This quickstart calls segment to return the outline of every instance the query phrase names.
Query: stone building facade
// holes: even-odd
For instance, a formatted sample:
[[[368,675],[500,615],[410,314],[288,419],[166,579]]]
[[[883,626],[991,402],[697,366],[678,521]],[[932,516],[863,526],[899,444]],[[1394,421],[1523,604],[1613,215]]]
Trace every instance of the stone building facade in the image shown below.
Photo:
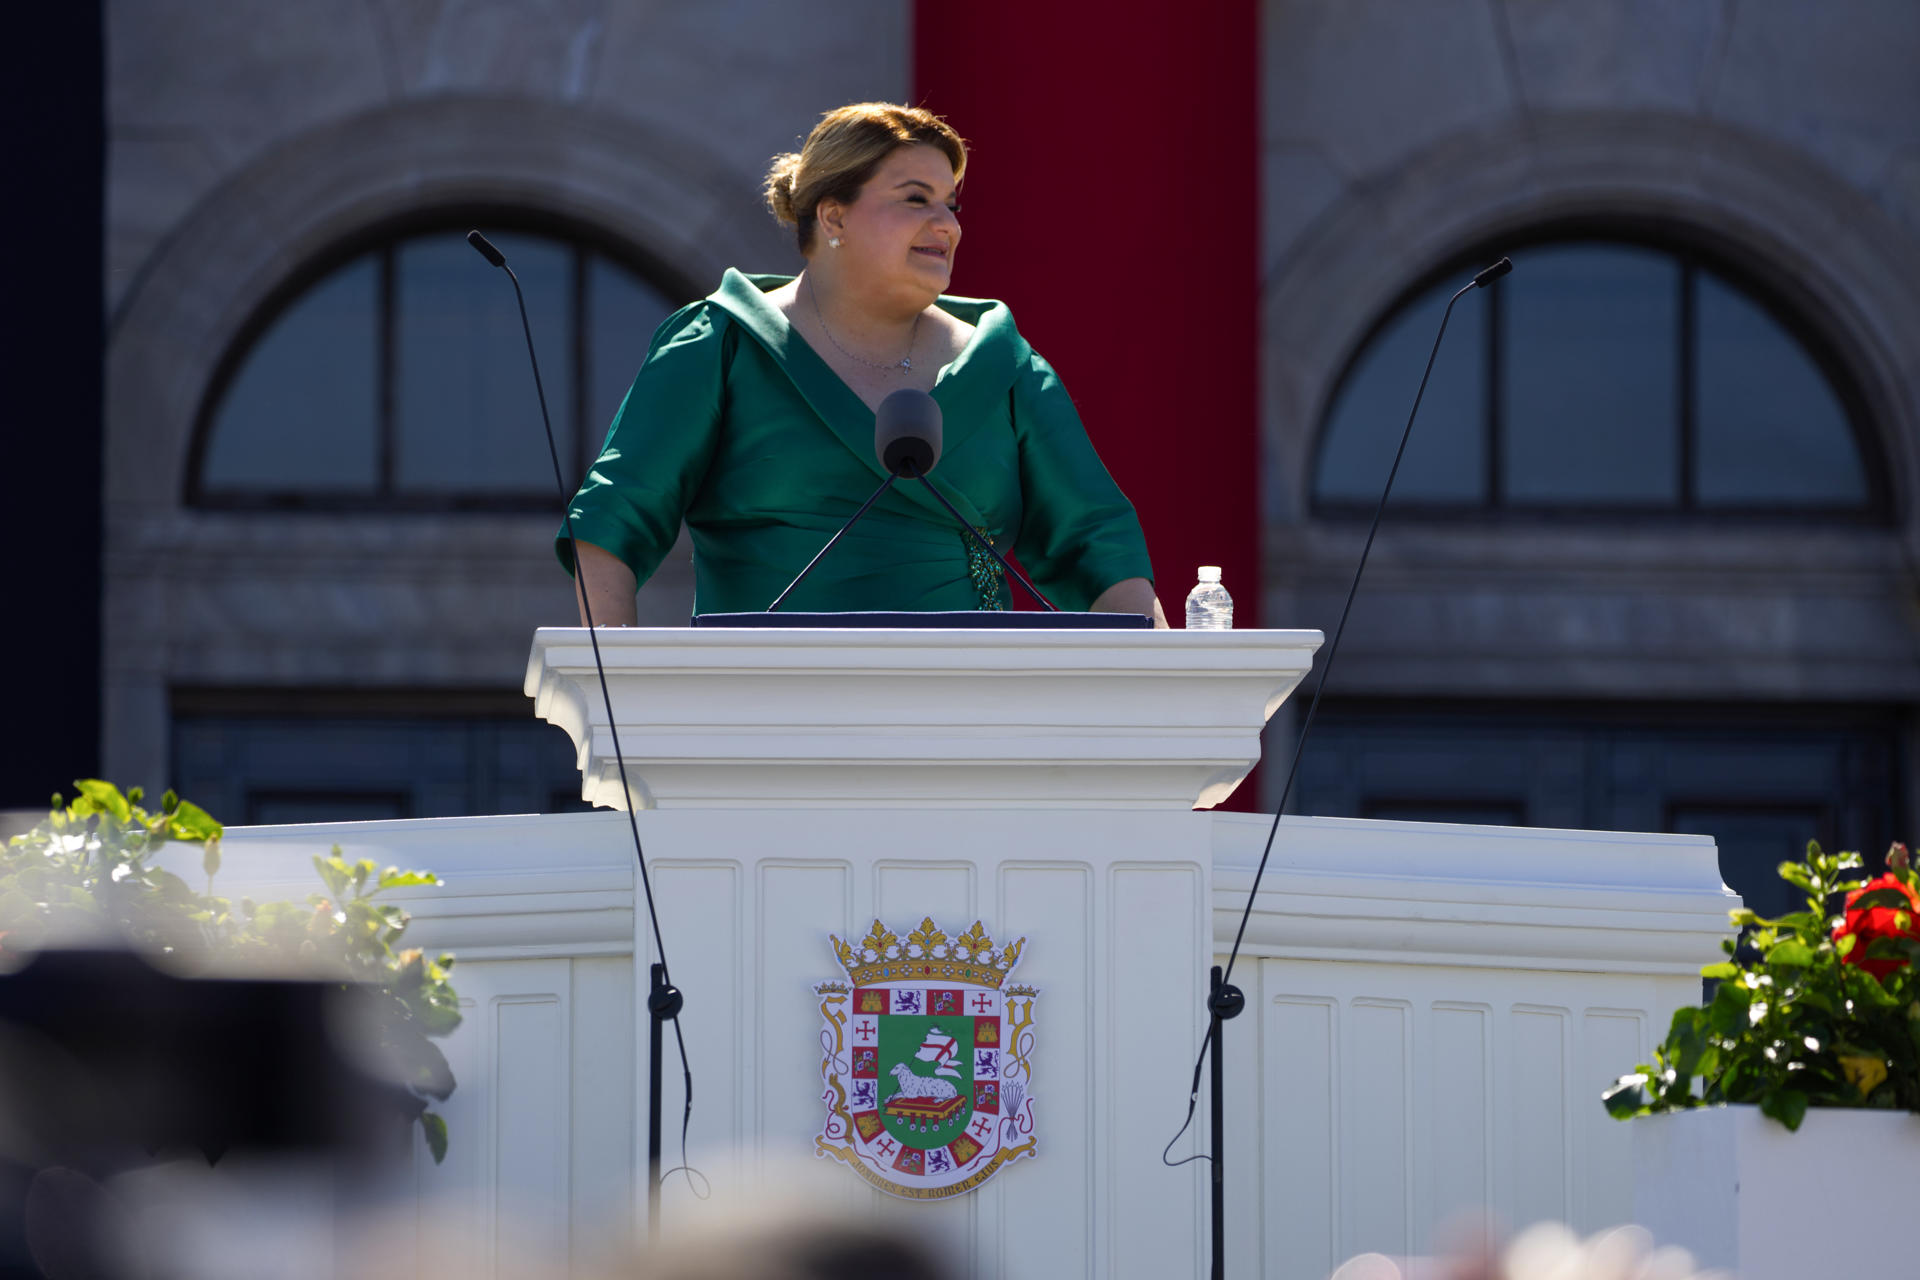
[[[187,2],[109,4],[109,364],[104,748],[109,774],[129,780],[195,782],[173,763],[182,719],[266,716],[283,729],[308,719],[452,722],[528,718],[518,690],[532,628],[572,618],[567,581],[552,561],[552,515],[476,511],[454,515],[203,510],[188,503],[195,438],[223,363],[304,265],[365,230],[434,211],[506,207],[559,221],[704,283],[734,263],[788,264],[795,255],[758,203],[764,164],[831,104],[908,94],[908,6],[891,0],[861,0],[823,10],[786,4],[359,4],[235,6]],[[684,622],[691,597],[691,566],[677,554],[643,593],[643,621]],[[464,744],[431,736],[388,759],[419,773]],[[473,762],[452,762],[456,795],[402,807],[414,815],[474,804],[460,788]],[[208,768],[230,770],[272,748],[241,735]],[[238,790],[213,789],[229,815],[291,812],[251,808]],[[339,751],[361,755],[378,729],[346,734]],[[543,809],[551,794],[541,791],[498,802]],[[290,776],[272,786],[291,799],[303,788]],[[337,799],[358,783],[318,783]]]
[[[1320,812],[1667,829],[1705,824],[1759,865],[1806,833],[1865,846],[1889,838],[1911,812],[1912,706],[1920,694],[1914,578],[1920,523],[1920,11],[1900,0],[1582,4],[1579,0],[1270,0],[1261,11],[1264,617],[1273,625],[1332,626],[1367,525],[1315,501],[1316,457],[1342,380],[1395,309],[1471,259],[1544,238],[1623,238],[1698,251],[1764,296],[1846,392],[1878,499],[1867,514],[1831,521],[1788,513],[1476,511],[1396,514],[1380,535],[1297,806]],[[755,0],[680,6],[575,0],[553,6],[345,3],[246,6],[109,0],[108,456],[104,739],[109,773],[133,781],[180,777],[183,751],[234,777],[322,720],[347,754],[369,749],[350,724],[475,724],[512,718],[530,628],[571,615],[539,513],[217,510],[191,501],[197,446],[224,371],[336,247],[444,210],[514,208],[704,292],[726,264],[791,268],[792,249],[757,205],[762,167],[821,111],[852,99],[912,97],[912,48],[938,16],[901,0],[802,6]],[[641,594],[644,621],[684,619],[691,575],[679,554]],[[486,803],[543,805],[551,795],[493,793]],[[238,732],[250,716],[280,736]],[[395,759],[443,750],[424,739]]]
[[[1708,830],[1768,884],[1771,865],[1811,835],[1873,851],[1911,814],[1911,708],[1920,681],[1915,622],[1916,483],[1920,476],[1920,11],[1895,3],[1842,4],[1290,3],[1267,5],[1264,41],[1266,583],[1270,617],[1331,622],[1365,532],[1365,521],[1316,519],[1310,494],[1314,451],[1338,377],[1377,319],[1433,269],[1477,248],[1484,261],[1532,231],[1569,226],[1701,246],[1777,300],[1809,339],[1826,343],[1858,398],[1868,466],[1884,470],[1887,504],[1867,520],[1495,512],[1452,518],[1392,517],[1382,532],[1328,702],[1348,698],[1302,773],[1307,811],[1447,816],[1447,811],[1546,825]]]

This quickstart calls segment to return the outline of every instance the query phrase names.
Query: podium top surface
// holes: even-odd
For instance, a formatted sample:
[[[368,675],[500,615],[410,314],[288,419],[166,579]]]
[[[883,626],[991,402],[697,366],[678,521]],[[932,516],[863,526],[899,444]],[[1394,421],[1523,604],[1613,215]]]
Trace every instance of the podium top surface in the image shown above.
[[[1325,637],[1313,629],[1250,629],[1207,631],[1130,627],[1062,628],[1031,625],[980,627],[851,625],[751,626],[705,625],[678,627],[597,627],[594,632],[605,660],[646,661],[641,655],[705,649],[820,651],[839,649],[867,652],[882,649],[957,649],[981,654],[981,662],[992,663],[994,652],[1039,648],[1063,651],[1060,661],[1071,661],[1067,653],[1125,652],[1155,663],[1177,665],[1184,660],[1209,662],[1203,655],[1231,652],[1258,654],[1304,653],[1310,659]],[[528,667],[529,682],[547,654],[589,648],[587,629],[573,626],[536,629]]]

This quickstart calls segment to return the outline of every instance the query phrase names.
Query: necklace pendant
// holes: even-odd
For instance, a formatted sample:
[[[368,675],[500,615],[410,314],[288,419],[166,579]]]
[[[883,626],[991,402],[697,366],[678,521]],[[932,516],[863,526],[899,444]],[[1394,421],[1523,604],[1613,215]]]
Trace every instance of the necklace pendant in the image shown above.
[[[910,357],[903,357],[898,366],[904,370],[912,370],[911,358]]]

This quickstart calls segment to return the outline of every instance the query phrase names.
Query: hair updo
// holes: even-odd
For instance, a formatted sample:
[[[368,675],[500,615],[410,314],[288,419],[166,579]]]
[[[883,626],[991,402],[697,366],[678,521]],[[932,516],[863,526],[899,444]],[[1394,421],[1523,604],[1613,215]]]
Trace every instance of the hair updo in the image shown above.
[[[817,205],[828,198],[849,205],[886,157],[901,146],[928,145],[940,150],[950,162],[956,183],[964,176],[966,144],[943,119],[923,109],[887,103],[869,102],[848,105],[825,114],[806,139],[800,152],[775,156],[764,184],[766,203],[777,220],[795,228],[798,247],[803,254],[812,249],[817,223]]]

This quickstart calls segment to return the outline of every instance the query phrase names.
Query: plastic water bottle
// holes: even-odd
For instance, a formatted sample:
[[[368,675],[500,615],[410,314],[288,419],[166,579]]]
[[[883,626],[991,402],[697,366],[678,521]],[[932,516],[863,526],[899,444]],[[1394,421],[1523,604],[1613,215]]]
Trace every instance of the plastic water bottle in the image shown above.
[[[1186,630],[1227,630],[1232,628],[1232,599],[1221,583],[1221,569],[1217,566],[1201,566],[1198,570],[1198,582],[1188,595],[1186,601]]]

